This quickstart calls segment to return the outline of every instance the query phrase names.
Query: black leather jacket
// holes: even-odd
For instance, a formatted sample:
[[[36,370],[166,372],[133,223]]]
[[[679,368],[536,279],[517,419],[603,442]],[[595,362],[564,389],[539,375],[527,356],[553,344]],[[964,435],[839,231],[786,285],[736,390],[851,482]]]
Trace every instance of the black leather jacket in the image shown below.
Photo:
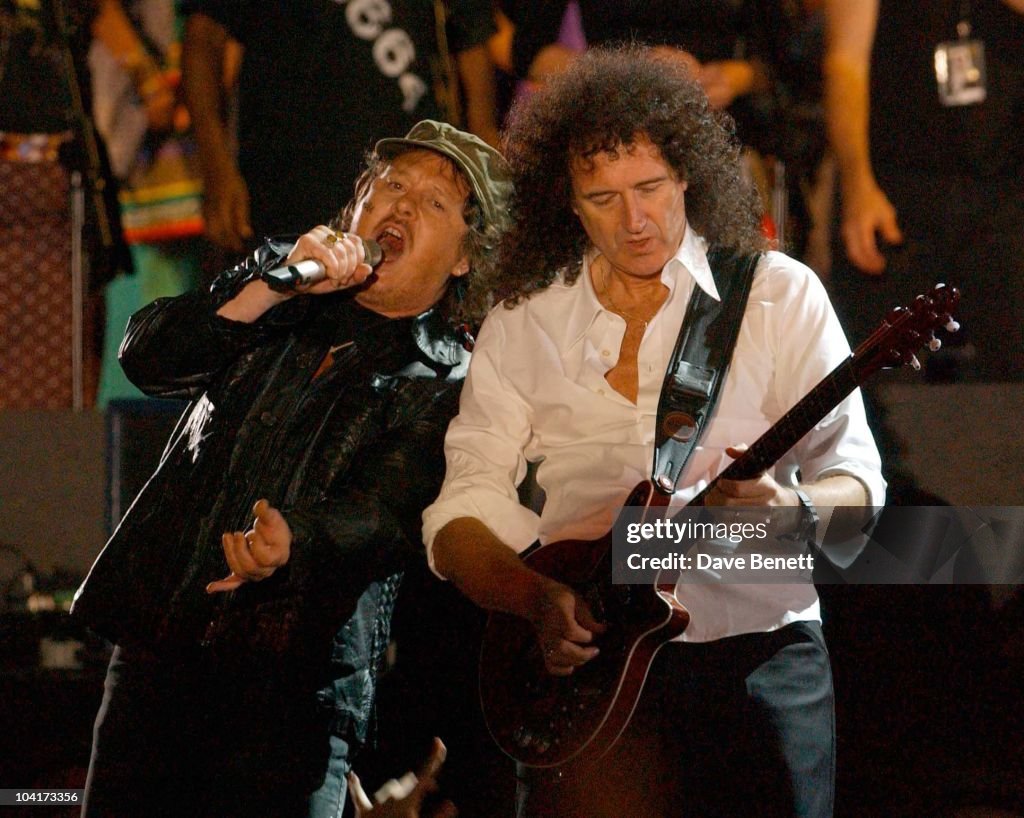
[[[420,555],[420,513],[438,492],[443,473],[443,435],[454,412],[469,357],[461,342],[433,312],[411,319],[388,319],[359,307],[348,295],[298,296],[275,308],[251,325],[216,317],[215,311],[261,270],[278,265],[291,244],[270,241],[244,263],[221,275],[210,290],[156,301],[132,317],[121,350],[122,365],[133,382],[150,395],[190,398],[156,470],[103,550],[77,594],[72,612],[109,639],[158,651],[199,651],[243,678],[257,678],[269,697],[282,690],[310,693],[318,689],[324,706],[338,706],[336,729],[351,740],[363,740],[372,700],[374,671],[386,644],[397,577],[406,560]],[[205,584],[228,573],[220,543],[221,532],[243,530],[251,524],[251,506],[261,496],[283,511],[294,535],[290,562],[271,577],[228,594],[207,595]],[[335,349],[333,366],[314,377],[329,348]]]

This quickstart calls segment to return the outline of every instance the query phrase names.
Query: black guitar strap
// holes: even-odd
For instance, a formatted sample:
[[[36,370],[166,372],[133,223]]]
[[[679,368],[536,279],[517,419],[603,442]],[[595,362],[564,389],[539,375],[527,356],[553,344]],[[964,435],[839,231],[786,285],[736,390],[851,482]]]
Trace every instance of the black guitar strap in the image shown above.
[[[753,280],[753,276],[760,254],[742,255],[715,248],[707,256],[721,301],[717,301],[695,285],[666,374],[658,406],[652,483],[663,494],[673,493],[680,475],[704,432],[726,377]]]

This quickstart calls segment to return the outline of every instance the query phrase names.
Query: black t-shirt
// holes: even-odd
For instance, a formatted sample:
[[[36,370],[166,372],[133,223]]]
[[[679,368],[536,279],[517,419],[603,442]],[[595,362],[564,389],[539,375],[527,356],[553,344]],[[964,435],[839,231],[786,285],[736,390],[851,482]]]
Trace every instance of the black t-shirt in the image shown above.
[[[304,232],[315,224],[328,222],[349,198],[365,153],[382,137],[404,135],[416,121],[440,116],[433,94],[433,64],[438,51],[433,0],[349,0],[345,2],[257,2],[253,0],[195,0],[186,4],[186,12],[202,12],[222,24],[246,48],[240,79],[239,164],[252,196],[252,222],[257,235]],[[494,29],[490,6],[486,0],[455,0],[449,3],[448,47],[451,53],[482,43]]]
[[[1008,177],[1024,173],[1024,45],[1024,15],[1014,12],[999,0],[971,0],[972,37],[984,41],[987,70],[987,99],[979,104],[947,108],[940,103],[934,67],[935,48],[940,42],[955,41],[962,0],[881,0],[871,66],[871,115],[870,144],[875,171],[884,177],[899,172],[955,174]]]

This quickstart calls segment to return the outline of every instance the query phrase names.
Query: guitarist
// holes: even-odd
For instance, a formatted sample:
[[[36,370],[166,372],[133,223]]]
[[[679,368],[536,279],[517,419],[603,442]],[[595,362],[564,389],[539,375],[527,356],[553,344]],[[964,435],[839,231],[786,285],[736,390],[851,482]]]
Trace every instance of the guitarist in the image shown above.
[[[851,352],[826,295],[814,272],[779,252],[765,251],[758,199],[743,178],[729,119],[710,110],[706,96],[685,72],[637,47],[591,51],[524,104],[512,120],[507,145],[515,177],[514,226],[500,250],[506,302],[492,311],[482,328],[460,405],[446,439],[447,475],[439,498],[424,514],[424,532],[432,566],[481,606],[526,618],[533,624],[550,674],[568,675],[595,657],[606,626],[571,589],[532,570],[516,556],[531,544],[602,536],[632,487],[651,476],[656,411],[665,370],[694,287],[718,297],[706,254],[713,247],[761,253],[732,361],[713,419],[678,483],[672,505],[683,505]],[[834,721],[831,677],[814,586],[686,584],[676,594],[692,615],[688,630],[658,653],[633,719],[611,751],[584,772],[556,778],[520,768],[517,807],[519,816],[831,815],[834,777]],[[803,506],[810,521],[817,506],[883,505],[884,481],[858,392],[834,409],[772,469],[749,481],[721,481],[707,500],[716,505]],[[540,514],[520,504],[517,490],[529,463],[539,463],[535,478],[546,497]]]

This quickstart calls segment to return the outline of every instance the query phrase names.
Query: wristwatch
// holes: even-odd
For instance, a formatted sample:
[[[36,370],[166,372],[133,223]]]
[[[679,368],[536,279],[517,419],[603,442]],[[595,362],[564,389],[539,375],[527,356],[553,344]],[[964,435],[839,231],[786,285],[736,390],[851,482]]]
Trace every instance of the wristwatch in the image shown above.
[[[806,541],[815,542],[817,535],[817,528],[820,518],[815,506],[805,491],[795,486],[793,490],[799,501],[802,514],[800,524],[796,533],[799,538]]]

